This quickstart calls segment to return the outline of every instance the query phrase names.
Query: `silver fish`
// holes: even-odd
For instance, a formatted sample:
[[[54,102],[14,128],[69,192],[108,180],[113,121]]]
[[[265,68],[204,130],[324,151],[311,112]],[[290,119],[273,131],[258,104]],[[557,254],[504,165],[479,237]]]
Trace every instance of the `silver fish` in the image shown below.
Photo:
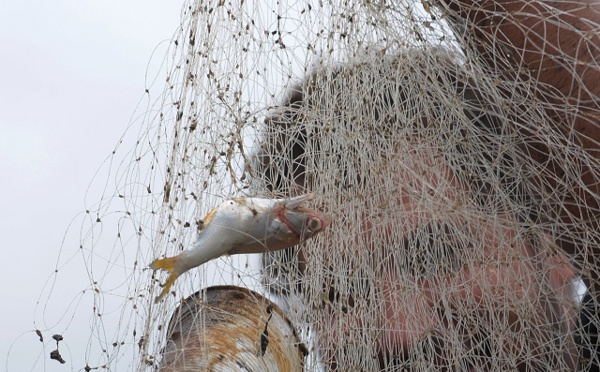
[[[282,199],[244,198],[233,199],[223,203],[208,213],[204,220],[204,227],[193,246],[177,256],[155,260],[149,266],[154,270],[166,270],[170,275],[160,295],[156,299],[157,303],[166,295],[177,278],[186,271],[224,255],[262,253],[284,249],[299,244],[324,230],[331,222],[330,216],[321,212],[301,207],[302,204],[312,199],[314,194],[306,194],[300,196]]]

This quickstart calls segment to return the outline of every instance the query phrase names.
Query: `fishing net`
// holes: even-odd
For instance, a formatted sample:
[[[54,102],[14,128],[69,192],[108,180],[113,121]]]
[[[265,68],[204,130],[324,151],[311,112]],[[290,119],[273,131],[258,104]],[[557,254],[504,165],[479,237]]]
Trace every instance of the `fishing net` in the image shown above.
[[[36,326],[46,332],[59,328],[66,340],[75,316],[89,319],[83,353],[70,352],[75,367],[150,370],[159,365],[169,319],[180,300],[205,287],[216,283],[244,286],[268,295],[282,307],[308,349],[304,370],[372,371],[377,370],[570,370],[598,364],[596,349],[599,217],[598,77],[598,5],[586,2],[474,2],[332,1],[312,2],[261,2],[189,1],[183,6],[181,27],[147,92],[147,106],[119,143],[99,178],[104,188],[99,202],[89,207],[81,221],[78,253],[69,246],[51,281],[59,281],[63,264],[83,265],[87,282],[58,321],[37,320]],[[166,277],[146,269],[149,262],[163,256],[173,256],[192,244],[207,212],[224,200],[238,196],[285,197],[310,191],[316,195],[311,207],[331,213],[333,222],[326,231],[298,247],[265,255],[223,258],[182,275],[164,302],[152,303]],[[55,307],[61,286],[54,283],[40,301],[42,308]]]

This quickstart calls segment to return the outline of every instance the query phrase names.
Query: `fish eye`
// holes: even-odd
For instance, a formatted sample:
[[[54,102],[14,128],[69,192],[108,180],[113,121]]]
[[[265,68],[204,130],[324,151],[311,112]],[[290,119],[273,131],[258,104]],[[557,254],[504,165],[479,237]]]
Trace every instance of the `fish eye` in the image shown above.
[[[312,217],[314,218],[310,218],[307,224],[308,230],[311,231],[311,232],[320,230],[322,226],[321,221],[317,218]]]

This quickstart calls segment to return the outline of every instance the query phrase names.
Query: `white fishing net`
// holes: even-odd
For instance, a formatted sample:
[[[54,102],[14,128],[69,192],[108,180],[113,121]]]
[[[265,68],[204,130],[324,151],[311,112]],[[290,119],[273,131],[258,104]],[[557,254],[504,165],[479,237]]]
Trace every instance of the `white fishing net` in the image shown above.
[[[107,161],[104,193],[82,218],[80,258],[65,244],[64,264],[83,265],[88,280],[77,297],[56,323],[38,319],[36,325],[46,333],[58,328],[67,339],[69,319],[83,315],[90,319],[84,355],[71,354],[74,367],[150,370],[159,365],[169,319],[179,300],[215,282],[244,286],[272,294],[288,315],[309,351],[304,370],[372,371],[377,370],[571,370],[597,364],[595,287],[600,271],[598,218],[600,197],[598,60],[600,17],[595,2],[480,2],[344,1],[332,0],[315,2],[189,1],[183,8],[182,23],[154,83],[148,86],[148,104]],[[331,213],[334,222],[325,232],[296,248],[259,257],[225,258],[180,276],[164,303],[152,303],[166,277],[146,269],[151,260],[176,254],[192,244],[205,213],[228,198],[243,196],[284,197],[311,191],[316,195],[311,207]],[[41,307],[58,306],[59,284],[41,296]],[[593,292],[582,306],[579,278]],[[61,277],[60,264],[53,280]]]

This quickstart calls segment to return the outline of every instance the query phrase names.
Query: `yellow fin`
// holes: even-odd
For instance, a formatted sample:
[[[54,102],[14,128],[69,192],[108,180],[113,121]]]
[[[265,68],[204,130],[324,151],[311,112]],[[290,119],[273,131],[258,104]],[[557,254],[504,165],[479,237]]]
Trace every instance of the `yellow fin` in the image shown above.
[[[171,287],[175,281],[181,274],[175,269],[175,265],[179,257],[175,256],[175,257],[160,259],[154,261],[149,265],[153,270],[157,270],[161,269],[166,271],[170,273],[169,277],[164,285],[163,289],[159,296],[156,296],[155,303],[158,303],[169,291]]]
[[[217,212],[217,208],[214,208],[204,217],[203,221],[203,225],[204,227],[209,224],[211,220],[216,213]]]

